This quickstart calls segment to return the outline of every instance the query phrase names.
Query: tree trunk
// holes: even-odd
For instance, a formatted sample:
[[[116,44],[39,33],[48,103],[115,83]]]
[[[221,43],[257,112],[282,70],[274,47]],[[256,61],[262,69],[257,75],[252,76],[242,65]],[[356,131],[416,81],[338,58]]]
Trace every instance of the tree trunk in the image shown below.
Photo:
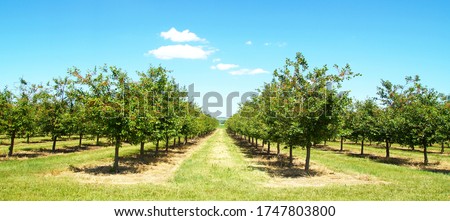
[[[55,153],[56,152],[56,148],[57,136],[54,136],[52,137],[53,139],[52,152]]]
[[[412,150],[414,150],[414,144],[409,144],[409,148]]]
[[[363,135],[361,142],[361,153],[359,154],[363,155],[364,153],[364,137]]]
[[[144,156],[144,149],[145,143],[142,141],[141,140],[140,147],[140,155],[141,157]]]
[[[252,139],[252,145],[254,145],[254,137],[250,138]]]
[[[424,165],[428,165],[428,161],[427,150],[427,143],[425,139],[424,139],[423,143],[424,153]]]
[[[327,140],[325,140],[324,143],[325,147],[327,144]]]
[[[280,154],[280,144],[281,143],[277,142],[277,156],[281,155]]]
[[[165,151],[167,153],[168,153],[169,141],[169,137],[166,137]]]
[[[188,139],[188,137],[186,135],[184,138],[184,145],[187,145]]]
[[[386,144],[386,147],[385,145],[386,151],[386,158],[389,158],[390,156],[390,151],[389,138],[386,138],[386,142],[385,140]]]
[[[100,145],[99,141],[100,137],[101,136],[97,134],[96,141],[96,145],[99,146]]]
[[[255,141],[256,139],[256,145],[255,146],[257,150],[258,148],[258,139],[256,137]]]
[[[343,148],[344,138],[345,137],[341,136],[340,145],[340,151],[343,151]]]
[[[265,140],[263,140],[262,143],[262,149],[264,149],[265,144]]]
[[[116,140],[115,143],[115,153],[114,158],[113,171],[117,173],[118,171],[119,173],[119,149],[121,145],[121,140],[120,136],[117,136],[115,140]]]
[[[14,145],[16,133],[14,130],[11,134],[11,141],[9,149],[8,156],[12,156],[13,154]]]
[[[159,148],[159,138],[156,143],[155,152],[155,156],[158,156]]]
[[[443,154],[444,153],[445,143],[446,142],[442,141],[441,146],[441,152],[439,153]]]
[[[309,174],[310,162],[311,146],[310,142],[307,142],[306,147],[306,153],[305,168],[305,172]]]
[[[30,142],[30,134],[27,133],[27,138],[26,143],[29,144]]]
[[[174,138],[173,142],[173,146],[176,146],[176,138]]]
[[[83,147],[82,146],[83,133],[80,133],[79,142],[79,148]]]
[[[181,139],[179,135],[178,138],[178,146],[181,146]]]
[[[291,144],[289,147],[289,167],[293,166],[293,147]]]
[[[268,147],[267,145],[268,148],[267,149],[267,154],[270,155],[270,141],[268,141],[267,143]]]

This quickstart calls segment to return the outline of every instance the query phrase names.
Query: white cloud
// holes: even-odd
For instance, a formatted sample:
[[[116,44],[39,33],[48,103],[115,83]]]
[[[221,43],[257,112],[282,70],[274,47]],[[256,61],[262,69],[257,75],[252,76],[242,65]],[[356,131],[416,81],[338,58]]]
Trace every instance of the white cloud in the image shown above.
[[[166,60],[177,58],[186,59],[205,59],[211,54],[215,51],[211,50],[204,50],[203,47],[199,46],[193,46],[186,44],[184,45],[174,45],[162,46],[157,49],[151,50],[146,53],[148,55],[154,55],[156,58]]]
[[[245,42],[246,45],[252,45],[252,41],[248,40],[250,41]]]
[[[172,27],[169,31],[165,32],[161,32],[160,36],[167,40],[168,39],[175,42],[181,42],[200,41],[205,41],[205,39],[202,39],[198,37],[195,33],[191,32],[187,29],[181,32],[177,31],[176,29]]]
[[[219,58],[215,58],[214,60],[213,58],[213,63],[220,62],[222,60]]]
[[[285,42],[278,42],[277,45],[279,47],[283,47],[287,46],[287,43]]]
[[[267,42],[263,44],[265,45],[263,46],[268,46],[272,44]]]
[[[232,71],[228,72],[232,75],[249,75],[264,74],[269,73],[269,72],[260,68],[255,68],[257,69],[242,69],[234,71]]]
[[[239,67],[239,65],[233,64],[228,64],[220,63],[214,66],[211,66],[211,69],[216,70],[216,69],[218,70],[225,71],[223,70],[228,70]]]

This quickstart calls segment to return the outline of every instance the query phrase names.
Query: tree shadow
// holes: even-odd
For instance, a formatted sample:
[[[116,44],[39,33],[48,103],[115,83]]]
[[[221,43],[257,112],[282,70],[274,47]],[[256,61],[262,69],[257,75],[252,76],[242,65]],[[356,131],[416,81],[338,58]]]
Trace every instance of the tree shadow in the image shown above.
[[[76,173],[85,173],[95,175],[101,175],[124,174],[137,174],[142,173],[148,170],[150,166],[157,166],[161,163],[171,163],[172,159],[187,152],[190,146],[195,145],[195,142],[189,142],[185,145],[177,146],[174,148],[169,148],[168,152],[165,152],[165,148],[163,148],[158,151],[158,155],[156,155],[156,151],[152,149],[144,151],[144,155],[136,154],[125,156],[119,157],[119,166],[118,171],[113,170],[112,162],[108,165],[93,165],[78,167],[71,165],[69,166],[69,170]]]
[[[450,175],[450,169],[442,169],[426,168],[422,168],[422,170],[435,173],[441,173],[446,175]]]
[[[230,137],[232,137],[236,146],[240,147],[241,151],[245,156],[247,158],[256,163],[248,167],[253,170],[258,170],[264,172],[273,177],[289,178],[310,177],[324,175],[324,171],[312,169],[307,173],[304,169],[304,163],[300,162],[298,159],[294,158],[293,166],[289,164],[289,156],[285,154],[278,155],[275,153],[268,153],[266,148],[263,152],[262,147],[255,148],[252,144],[245,140],[240,137],[229,134]]]
[[[413,149],[407,147],[397,146],[392,147],[391,145],[390,150],[397,150],[405,152],[423,153],[423,148],[419,147],[415,146],[417,147]],[[432,146],[430,147],[428,147],[427,153],[430,154],[444,154],[440,152],[440,147]],[[364,144],[365,147],[370,147],[378,149],[382,149],[384,150],[386,148],[385,145],[374,143],[370,144]],[[350,143],[346,143],[344,144],[351,145],[362,145],[359,143],[355,144],[354,142]],[[429,149],[429,148],[433,148],[434,149]]]
[[[19,159],[23,158],[24,159],[31,158],[35,158],[41,156],[43,156],[43,154],[37,153],[22,153],[18,152],[20,153],[15,153],[10,157],[9,157],[5,154],[0,155],[0,158],[4,158],[6,159],[10,158],[17,159],[17,158]]]
[[[336,149],[332,148],[328,146],[324,146],[320,145],[322,146],[318,146],[318,149],[325,151],[330,151],[341,154],[344,154],[351,157],[357,158],[368,159],[380,163],[395,165],[400,166],[405,166],[409,167],[418,168],[421,170],[437,173],[442,173],[447,175],[450,174],[450,170],[446,169],[436,168],[441,164],[438,162],[430,162],[426,165],[422,162],[415,161],[411,159],[406,158],[392,157],[387,158],[383,156],[379,156],[371,154],[364,154],[362,155],[357,153],[353,153],[349,151],[340,151]],[[413,150],[408,150],[411,151]]]
[[[378,156],[370,154],[363,154],[363,155],[355,153],[348,153],[345,155],[352,157],[368,159],[381,163],[396,165],[400,166],[411,165],[412,165],[413,161],[410,160],[405,158],[399,158],[393,157],[385,158],[387,157]]]

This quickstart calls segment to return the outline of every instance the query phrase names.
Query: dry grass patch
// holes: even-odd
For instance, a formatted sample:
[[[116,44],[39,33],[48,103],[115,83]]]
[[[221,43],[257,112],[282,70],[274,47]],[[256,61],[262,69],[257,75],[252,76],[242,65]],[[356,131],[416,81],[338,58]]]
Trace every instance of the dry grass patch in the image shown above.
[[[232,167],[236,165],[236,164],[228,149],[229,148],[225,143],[224,137],[227,135],[221,134],[220,135],[217,140],[213,144],[213,151],[210,152],[210,155],[208,160],[211,164],[218,165],[225,167]],[[226,132],[220,131],[218,132],[220,133],[224,133]]]

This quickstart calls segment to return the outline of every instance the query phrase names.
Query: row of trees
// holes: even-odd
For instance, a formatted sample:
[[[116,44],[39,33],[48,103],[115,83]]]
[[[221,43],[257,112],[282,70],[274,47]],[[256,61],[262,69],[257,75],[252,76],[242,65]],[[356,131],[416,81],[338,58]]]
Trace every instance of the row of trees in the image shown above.
[[[398,143],[403,146],[406,146],[414,150],[415,146],[423,147],[424,159],[424,164],[428,164],[427,148],[435,143],[441,144],[441,152],[444,152],[445,143],[450,140],[450,104],[445,96],[432,89],[428,88],[422,84],[419,77],[405,77],[405,84],[400,84],[396,85],[386,80],[381,80],[381,86],[378,87],[378,97],[354,102],[347,111],[344,117],[345,120],[341,130],[343,133],[339,134],[342,138],[347,137],[354,140],[361,140],[361,154],[364,154],[364,140],[374,141],[380,143],[385,143],[386,154],[386,158],[390,158],[390,147],[393,142]]]
[[[93,135],[98,137],[108,137],[115,145],[115,155],[113,169],[117,172],[119,163],[119,149],[124,141],[133,144],[140,144],[140,153],[144,155],[144,143],[149,142],[154,142],[156,146],[155,154],[157,155],[162,141],[165,141],[166,152],[171,138],[178,139],[178,143],[183,137],[185,144],[190,137],[206,135],[217,127],[217,120],[201,112],[200,108],[193,103],[187,101],[187,94],[185,89],[179,87],[168,75],[169,71],[162,67],[151,67],[145,72],[138,72],[139,80],[134,82],[126,72],[113,66],[109,67],[104,66],[82,75],[77,68],[70,69],[67,77],[55,79],[45,85],[31,85],[22,79],[18,88],[18,93],[14,93],[6,88],[0,93],[0,131],[11,138],[11,142],[8,155],[13,155],[14,141],[17,135],[29,137],[38,134],[50,135],[53,142],[52,151],[56,150],[57,139],[64,135],[78,134],[80,147],[84,135]]]
[[[338,92],[343,82],[361,74],[354,74],[348,64],[344,68],[334,65],[335,74],[330,74],[327,66],[310,69],[306,60],[301,53],[297,53],[295,60],[287,59],[284,67],[274,71],[273,80],[263,86],[258,96],[253,97],[251,101],[242,104],[239,111],[225,122],[230,133],[239,134],[258,146],[258,140],[262,140],[263,144],[267,143],[269,153],[271,143],[277,143],[278,154],[280,143],[285,144],[289,149],[289,157],[291,166],[293,161],[292,149],[296,146],[300,146],[306,149],[305,171],[309,172],[311,149],[314,145],[329,140],[341,139],[341,151],[343,147],[344,139],[350,139],[361,142],[361,154],[364,154],[364,140],[386,143],[386,157],[390,157],[389,149],[391,144],[395,142],[412,147],[419,144],[424,150],[424,164],[428,163],[427,148],[431,143],[439,142],[443,145],[450,137],[450,106],[439,93],[422,85],[418,77],[406,77],[406,85],[395,85],[388,81],[383,81],[378,90],[378,97],[354,102],[349,97],[349,91]]]

